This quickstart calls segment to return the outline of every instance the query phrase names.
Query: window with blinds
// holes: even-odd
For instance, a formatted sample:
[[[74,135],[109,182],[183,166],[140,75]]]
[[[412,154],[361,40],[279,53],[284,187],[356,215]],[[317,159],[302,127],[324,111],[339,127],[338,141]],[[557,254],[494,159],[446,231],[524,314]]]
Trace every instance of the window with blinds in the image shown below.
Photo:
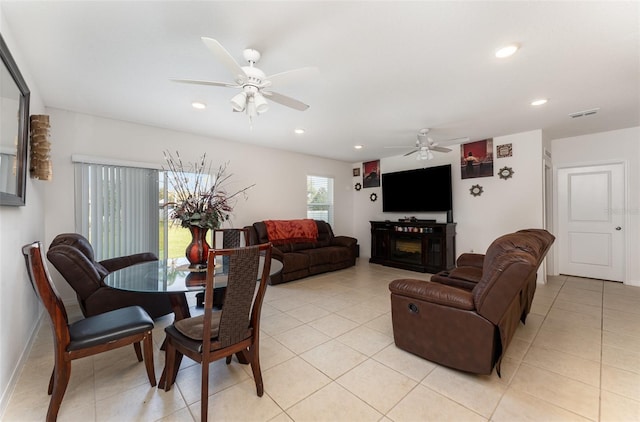
[[[318,176],[307,175],[307,218],[325,221],[333,226],[333,178]]]
[[[154,168],[141,168],[101,163],[83,162],[75,161],[75,207],[76,231],[88,238],[94,249],[96,261],[120,256],[143,252],[152,252],[159,256],[160,216],[164,211],[159,205],[160,195],[159,170]]]

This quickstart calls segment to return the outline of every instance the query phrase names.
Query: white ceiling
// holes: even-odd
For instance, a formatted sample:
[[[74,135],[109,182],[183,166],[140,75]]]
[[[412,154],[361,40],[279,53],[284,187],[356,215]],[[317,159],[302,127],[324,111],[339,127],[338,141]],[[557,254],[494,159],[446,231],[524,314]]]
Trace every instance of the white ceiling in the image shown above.
[[[380,2],[324,1],[320,2],[106,1],[1,1],[0,9],[46,106],[205,135],[209,137],[266,146],[352,162],[364,161],[410,152],[383,146],[412,145],[420,128],[430,127],[433,139],[442,140],[466,136],[473,140],[538,129],[551,139],[640,125],[640,3],[636,2],[447,1],[413,2],[384,1]],[[229,101],[237,91],[229,88],[198,86],[169,82],[169,77],[233,82],[230,74],[203,44],[202,35],[216,39],[243,65],[242,50],[250,46],[263,54],[258,66],[268,75],[300,67],[316,66],[319,73],[272,88],[311,105],[304,113],[272,103],[269,111],[253,120],[253,130],[245,113],[232,113]],[[496,48],[516,41],[522,47],[511,59],[494,58]],[[573,120],[567,114],[599,107],[600,113]],[[549,98],[548,104],[534,109],[529,103],[540,96]],[[192,100],[204,101],[209,107],[202,112],[190,108]],[[297,126],[307,129],[303,136],[292,133]],[[363,150],[354,150],[355,143],[364,145]]]

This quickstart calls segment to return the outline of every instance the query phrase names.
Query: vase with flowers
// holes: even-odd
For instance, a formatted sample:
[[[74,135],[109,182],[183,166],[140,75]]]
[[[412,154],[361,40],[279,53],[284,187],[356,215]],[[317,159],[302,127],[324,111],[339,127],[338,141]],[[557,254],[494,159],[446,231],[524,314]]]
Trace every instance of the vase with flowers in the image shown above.
[[[246,191],[255,185],[249,186],[230,193],[227,189],[227,185],[232,174],[227,173],[228,162],[220,165],[215,174],[211,174],[211,164],[207,162],[205,152],[197,162],[184,164],[178,152],[173,155],[165,150],[165,160],[167,164],[168,179],[173,189],[172,197],[165,205],[171,207],[169,217],[180,226],[190,230],[192,237],[192,241],[187,247],[185,253],[191,268],[201,269],[206,267],[206,261],[210,247],[206,240],[207,232],[220,227],[222,223],[229,220],[237,199],[242,195],[246,198]]]

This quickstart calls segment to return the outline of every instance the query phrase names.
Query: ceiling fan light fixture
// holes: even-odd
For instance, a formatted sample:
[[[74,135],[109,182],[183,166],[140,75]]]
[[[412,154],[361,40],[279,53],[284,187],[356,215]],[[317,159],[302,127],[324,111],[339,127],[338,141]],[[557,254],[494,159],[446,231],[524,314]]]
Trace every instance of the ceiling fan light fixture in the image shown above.
[[[418,152],[416,159],[419,160],[430,160],[434,158],[434,156],[432,152],[428,149],[421,149]]]
[[[259,92],[258,92],[254,94],[254,101],[256,112],[259,114],[261,114],[267,111],[268,111],[268,104],[266,100],[263,95]]]
[[[243,91],[234,96],[231,100],[232,107],[234,111],[241,112],[245,110],[247,103],[247,94]]]

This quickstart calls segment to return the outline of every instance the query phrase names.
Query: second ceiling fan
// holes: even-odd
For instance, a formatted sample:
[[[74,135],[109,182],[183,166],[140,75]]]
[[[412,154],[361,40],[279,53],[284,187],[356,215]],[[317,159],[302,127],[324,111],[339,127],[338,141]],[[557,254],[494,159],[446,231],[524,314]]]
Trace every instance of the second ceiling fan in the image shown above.
[[[257,50],[247,48],[243,52],[243,57],[248,62],[248,66],[240,66],[227,50],[216,39],[201,37],[202,40],[208,48],[231,73],[234,82],[224,82],[184,79],[170,79],[175,82],[201,85],[216,86],[240,89],[240,93],[236,94],[231,100],[232,109],[236,112],[244,112],[252,118],[268,110],[268,103],[266,99],[300,111],[306,110],[309,105],[290,97],[271,91],[272,84],[281,82],[295,74],[307,73],[318,70],[313,67],[300,68],[267,76],[262,70],[255,66],[261,56]]]
[[[447,153],[453,150],[449,148],[439,146],[432,138],[428,136],[430,129],[427,128],[419,130],[414,148],[414,150],[403,155],[407,156],[418,153],[416,158],[419,160],[431,160],[434,156],[432,151]],[[449,140],[447,141],[459,141],[463,142],[469,138],[464,137]],[[385,148],[411,148],[411,146],[391,146]]]

